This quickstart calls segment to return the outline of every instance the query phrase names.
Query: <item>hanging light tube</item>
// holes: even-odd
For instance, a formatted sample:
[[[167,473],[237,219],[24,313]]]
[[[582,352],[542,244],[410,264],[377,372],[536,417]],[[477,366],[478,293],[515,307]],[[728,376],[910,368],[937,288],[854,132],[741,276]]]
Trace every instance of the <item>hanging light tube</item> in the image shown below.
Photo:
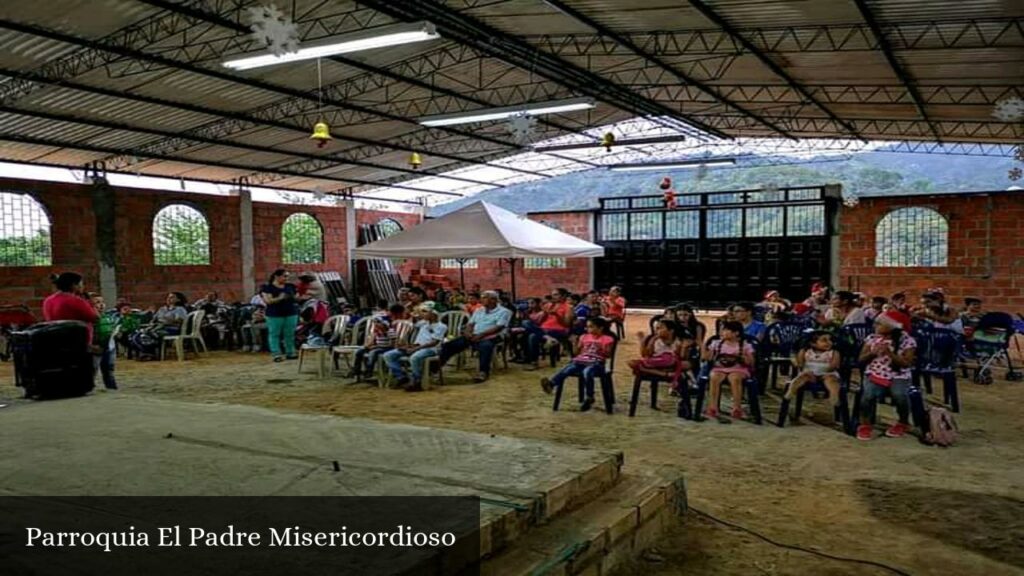
[[[284,54],[279,56],[267,51],[236,56],[223,62],[223,66],[236,70],[244,70],[298,61],[327,57],[335,55],[398,45],[425,41],[440,38],[433,24],[426,22],[409,23],[376,28],[329,38],[313,42],[303,42],[297,52]]]
[[[521,105],[468,111],[464,112],[424,117],[419,120],[420,124],[433,127],[499,120],[505,119],[522,114],[534,116],[591,109],[595,107],[595,101],[590,98],[577,98],[562,100],[541,102]]]
[[[613,144],[615,148],[630,146],[685,142],[688,138],[684,135],[669,135],[665,136],[647,137],[629,139],[615,140]],[[534,151],[540,153],[566,151],[583,149],[598,148],[603,146],[601,141],[594,141],[566,144],[542,145],[533,147]]]
[[[735,158],[711,158],[704,160],[695,160],[649,163],[630,163],[610,165],[608,168],[613,171],[659,171],[677,169],[698,168],[702,166],[707,167],[735,165],[736,162]]]

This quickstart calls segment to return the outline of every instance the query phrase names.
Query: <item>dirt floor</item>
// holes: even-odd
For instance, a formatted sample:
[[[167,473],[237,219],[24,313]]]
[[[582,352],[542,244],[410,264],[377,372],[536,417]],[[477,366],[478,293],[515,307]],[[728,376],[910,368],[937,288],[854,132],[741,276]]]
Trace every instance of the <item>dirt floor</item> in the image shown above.
[[[637,353],[633,345],[621,346],[616,371],[618,411],[613,415],[577,412],[573,385],[560,412],[551,411],[551,397],[541,392],[537,378],[549,372],[527,373],[514,364],[484,385],[470,384],[470,373],[448,370],[448,386],[417,395],[362,385],[345,386],[341,378],[318,380],[314,374],[296,374],[296,363],[273,364],[265,354],[217,353],[184,363],[119,361],[118,376],[124,394],[144,394],[196,401],[250,404],[285,410],[324,413],[556,441],[574,445],[624,450],[627,470],[671,466],[684,469],[691,509],[684,523],[626,572],[646,575],[859,575],[906,574],[979,575],[1024,574],[1024,421],[1020,407],[1024,401],[1024,384],[1001,381],[983,387],[961,380],[960,443],[950,450],[925,446],[910,438],[859,442],[826,425],[809,421],[783,429],[740,422],[730,423],[681,421],[674,416],[674,400],[664,393],[660,412],[649,409],[645,391],[636,418],[626,416],[630,380],[625,362]],[[893,569],[828,558],[780,545],[797,545],[835,556],[879,562]],[[0,404],[17,397],[8,366],[0,378]],[[822,423],[828,408],[812,401],[807,406]],[[630,317],[629,333],[646,326],[647,317]],[[774,419],[778,404],[769,397],[764,411]],[[880,415],[891,417],[892,407],[881,406]]]

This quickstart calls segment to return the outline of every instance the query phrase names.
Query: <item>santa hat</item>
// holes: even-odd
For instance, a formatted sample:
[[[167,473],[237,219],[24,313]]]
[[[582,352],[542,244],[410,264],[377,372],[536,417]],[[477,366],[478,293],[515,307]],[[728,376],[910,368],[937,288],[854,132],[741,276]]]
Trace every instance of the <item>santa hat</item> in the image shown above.
[[[907,332],[911,331],[911,320],[910,316],[897,310],[889,310],[876,317],[875,322],[881,322],[893,328],[901,329]]]
[[[768,300],[774,296],[779,296],[779,292],[775,290],[768,290],[764,295],[764,300]]]
[[[813,294],[827,290],[827,286],[820,282],[815,282],[811,287],[811,293]]]
[[[793,306],[793,312],[798,315],[802,315],[807,313],[811,311],[811,307],[806,304],[802,303],[798,303]]]

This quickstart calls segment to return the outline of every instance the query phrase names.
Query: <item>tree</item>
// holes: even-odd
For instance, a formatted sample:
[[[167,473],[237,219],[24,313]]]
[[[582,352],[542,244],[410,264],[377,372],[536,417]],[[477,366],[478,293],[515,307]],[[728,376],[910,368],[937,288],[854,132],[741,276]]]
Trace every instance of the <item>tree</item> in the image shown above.
[[[318,220],[306,213],[296,213],[288,217],[282,227],[283,262],[289,264],[310,264],[323,262],[323,232]]]
[[[186,206],[174,205],[160,211],[154,221],[154,262],[158,265],[210,265],[209,226],[204,216],[196,210]]]
[[[13,236],[0,238],[0,261],[6,266],[47,266],[52,264],[50,235],[48,229],[39,228],[33,236]]]

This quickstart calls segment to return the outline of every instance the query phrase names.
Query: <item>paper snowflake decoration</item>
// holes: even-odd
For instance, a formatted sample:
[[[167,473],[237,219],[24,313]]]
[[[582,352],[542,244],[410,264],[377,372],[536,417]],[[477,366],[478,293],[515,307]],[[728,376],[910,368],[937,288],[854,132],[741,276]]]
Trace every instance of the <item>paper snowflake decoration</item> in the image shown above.
[[[704,164],[702,164],[697,167],[695,177],[696,180],[699,181],[703,180],[707,176],[708,172],[708,167]]]
[[[1001,100],[997,102],[992,112],[992,116],[1003,122],[1014,122],[1024,120],[1024,100],[1016,97],[1012,97]]]
[[[1008,171],[1008,176],[1011,181],[1015,181],[1021,179],[1024,175],[1024,171],[1019,167],[1014,167]]]
[[[1024,144],[1020,144],[1015,147],[1015,151],[1014,156],[1015,160],[1022,162],[1024,162]]]
[[[289,19],[273,4],[263,6],[253,7],[248,9],[251,22],[251,29],[256,40],[261,43],[276,56],[297,52],[299,45],[299,39],[296,25]]]
[[[843,194],[842,199],[844,206],[852,208],[857,206],[859,203],[859,197],[856,193],[848,192]]]
[[[533,138],[534,129],[536,122],[535,118],[525,113],[521,113],[511,117],[508,122],[508,128],[515,142],[521,145],[529,143]]]

